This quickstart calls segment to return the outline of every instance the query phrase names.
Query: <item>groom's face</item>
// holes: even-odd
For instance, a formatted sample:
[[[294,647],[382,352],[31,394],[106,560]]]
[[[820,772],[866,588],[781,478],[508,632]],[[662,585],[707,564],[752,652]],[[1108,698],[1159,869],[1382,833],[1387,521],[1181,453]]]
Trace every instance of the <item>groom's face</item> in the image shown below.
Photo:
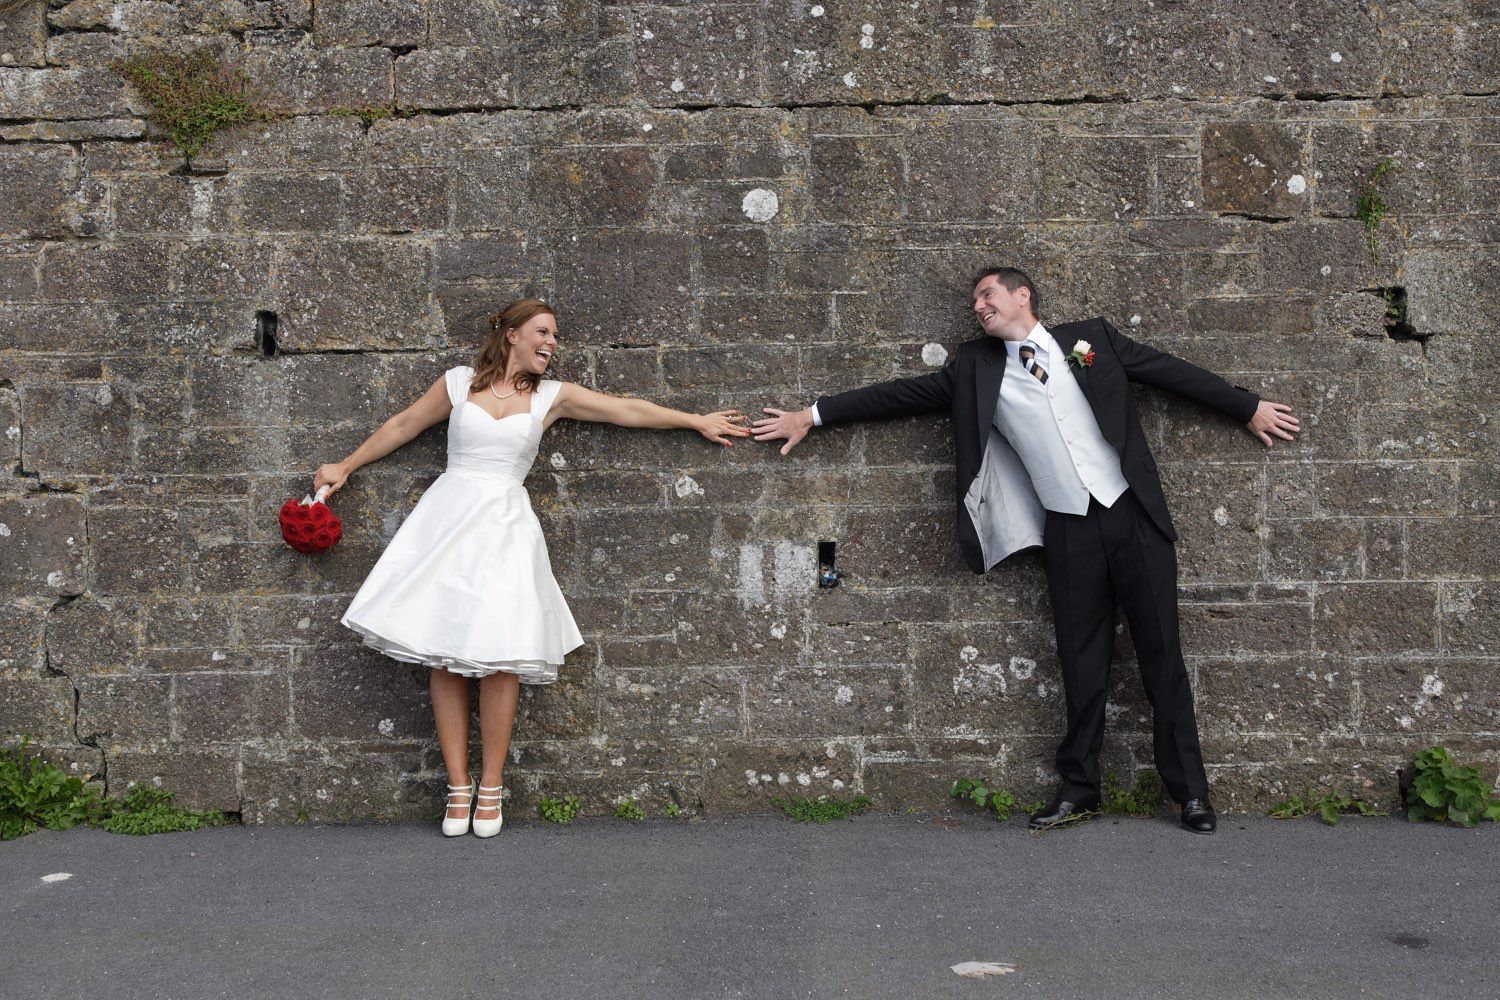
[[[1000,337],[1002,331],[1016,320],[1029,315],[1029,291],[1023,287],[1011,292],[995,275],[986,275],[975,287],[973,295],[973,310],[980,324],[987,334]]]

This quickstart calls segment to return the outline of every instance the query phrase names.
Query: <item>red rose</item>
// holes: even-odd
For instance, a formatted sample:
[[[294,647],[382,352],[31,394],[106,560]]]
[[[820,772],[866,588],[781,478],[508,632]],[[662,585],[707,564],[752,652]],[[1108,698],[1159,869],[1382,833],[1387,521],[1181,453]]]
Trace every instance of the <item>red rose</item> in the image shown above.
[[[307,508],[309,519],[315,523],[322,524],[328,521],[331,516],[331,513],[325,504],[320,503],[316,503]]]
[[[333,544],[333,538],[332,533],[326,530],[319,530],[313,535],[312,540],[313,544],[321,551],[329,547]]]

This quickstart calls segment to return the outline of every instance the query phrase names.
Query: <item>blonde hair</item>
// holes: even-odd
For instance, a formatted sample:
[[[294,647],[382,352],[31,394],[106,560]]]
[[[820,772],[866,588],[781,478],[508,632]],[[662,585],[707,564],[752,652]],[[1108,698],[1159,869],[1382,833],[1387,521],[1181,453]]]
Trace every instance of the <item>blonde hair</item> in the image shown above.
[[[504,375],[509,361],[511,345],[505,335],[508,331],[522,326],[538,315],[545,314],[555,316],[555,312],[549,304],[539,299],[520,299],[512,302],[488,317],[490,333],[475,362],[475,374],[471,383],[471,391],[477,391],[485,388]],[[542,377],[538,372],[517,372],[512,381],[517,390],[534,391]]]

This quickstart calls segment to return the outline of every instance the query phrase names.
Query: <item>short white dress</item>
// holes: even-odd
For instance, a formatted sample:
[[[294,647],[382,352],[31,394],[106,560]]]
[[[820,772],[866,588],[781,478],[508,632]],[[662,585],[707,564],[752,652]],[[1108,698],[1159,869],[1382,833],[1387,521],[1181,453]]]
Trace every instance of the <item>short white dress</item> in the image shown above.
[[[374,566],[340,621],[361,635],[365,644],[392,658],[478,678],[499,671],[517,674],[523,684],[555,683],[566,654],[582,644],[581,635],[551,571],[546,544],[523,483],[538,451],[545,416],[563,383],[543,379],[532,395],[530,411],[496,419],[468,398],[474,369],[466,366],[447,370],[444,379],[453,408],[447,425],[447,470],[429,487]]]

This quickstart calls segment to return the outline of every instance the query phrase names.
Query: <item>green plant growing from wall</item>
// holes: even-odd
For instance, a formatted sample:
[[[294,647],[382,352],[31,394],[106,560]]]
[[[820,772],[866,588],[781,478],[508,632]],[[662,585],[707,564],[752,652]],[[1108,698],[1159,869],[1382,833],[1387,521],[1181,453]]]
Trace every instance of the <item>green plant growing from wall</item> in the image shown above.
[[[1146,771],[1139,774],[1133,787],[1127,791],[1120,778],[1112,774],[1106,776],[1103,789],[1101,811],[1107,815],[1130,816],[1150,816],[1155,814],[1161,801],[1162,789],[1160,779],[1154,772]]]
[[[1475,827],[1481,820],[1500,821],[1500,799],[1491,792],[1478,768],[1459,764],[1449,751],[1441,747],[1433,747],[1415,754],[1409,784],[1404,787],[1404,801],[1408,821],[1454,822],[1465,827]]]
[[[359,118],[367,128],[379,121],[385,120],[395,116],[399,113],[392,107],[380,105],[367,105],[354,107],[336,107],[328,109],[327,114],[333,117],[354,117]]]
[[[615,811],[615,818],[637,821],[645,819],[644,811],[633,797],[617,804]]]
[[[845,819],[866,813],[872,807],[872,800],[866,795],[860,794],[851,799],[840,799],[825,795],[816,797],[789,797],[776,800],[777,805],[783,813],[799,822],[825,824],[831,821]]]
[[[272,118],[271,113],[257,106],[248,76],[223,64],[219,58],[204,48],[186,54],[152,53],[117,62],[113,68],[134,87],[152,107],[147,119],[165,132],[190,161],[218,131],[237,125]]]
[[[555,796],[541,795],[539,802],[539,807],[541,818],[548,822],[560,824],[568,824],[575,819],[579,811],[581,803],[578,797],[573,795]]]
[[[114,833],[139,835],[200,829],[232,823],[232,817],[220,812],[192,810],[174,806],[172,793],[149,785],[135,785],[116,801],[103,798],[96,789],[86,787],[81,779],[26,753],[29,741],[23,741],[20,746],[0,756],[0,840],[11,840],[41,828],[62,830],[85,824]]]
[[[1044,803],[1036,802],[1020,803],[1012,792],[1002,789],[991,789],[981,780],[970,778],[961,778],[956,780],[950,791],[950,798],[968,801],[986,811],[993,812],[999,821],[1003,822],[1009,819],[1013,811],[1019,809],[1022,813],[1030,815],[1040,809]]]
[[[1390,207],[1382,196],[1381,185],[1385,177],[1396,168],[1392,159],[1384,159],[1376,167],[1357,195],[1355,217],[1363,223],[1366,231],[1370,261],[1374,263],[1377,258],[1377,231],[1390,214]]]
[[[1276,804],[1269,812],[1270,817],[1278,819],[1292,819],[1315,815],[1326,825],[1336,826],[1341,814],[1355,814],[1363,816],[1383,815],[1381,810],[1372,803],[1347,795],[1331,792],[1316,797],[1309,791]]]

